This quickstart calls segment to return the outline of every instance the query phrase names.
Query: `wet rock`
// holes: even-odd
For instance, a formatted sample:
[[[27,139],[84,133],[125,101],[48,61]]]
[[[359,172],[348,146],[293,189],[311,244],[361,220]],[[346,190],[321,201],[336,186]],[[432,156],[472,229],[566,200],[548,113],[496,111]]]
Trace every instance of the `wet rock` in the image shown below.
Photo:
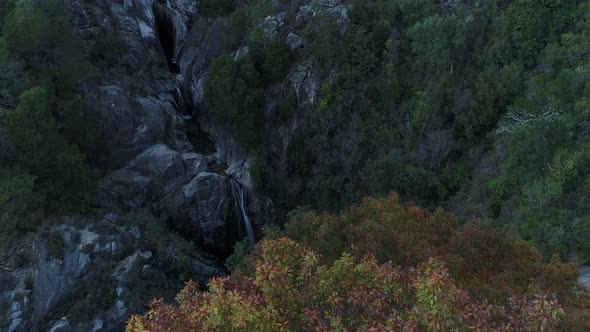
[[[200,173],[179,191],[167,198],[163,205],[166,213],[169,217],[169,221],[174,228],[186,234],[192,234],[198,238],[197,243],[202,246],[214,250],[226,250],[228,245],[227,240],[226,218],[228,201],[227,196],[227,187],[226,178],[216,173]]]
[[[240,47],[236,52],[234,56],[234,61],[237,61],[241,59],[247,55],[248,55],[249,51],[249,48],[247,47]]]
[[[13,332],[22,331],[26,331],[23,329],[24,323],[24,322],[22,318],[18,318],[14,320],[13,320],[8,329],[8,332]]]
[[[54,324],[48,331],[49,332],[62,332],[71,331],[70,324],[67,318],[63,317],[63,318]]]
[[[208,165],[206,158],[202,155],[195,153],[183,153],[182,156],[184,163],[185,168],[187,177],[191,178],[195,176],[200,173],[207,171]]]
[[[104,325],[104,324],[103,320],[97,319],[99,320],[95,320],[92,325],[92,329],[91,332],[97,332],[103,329]]]

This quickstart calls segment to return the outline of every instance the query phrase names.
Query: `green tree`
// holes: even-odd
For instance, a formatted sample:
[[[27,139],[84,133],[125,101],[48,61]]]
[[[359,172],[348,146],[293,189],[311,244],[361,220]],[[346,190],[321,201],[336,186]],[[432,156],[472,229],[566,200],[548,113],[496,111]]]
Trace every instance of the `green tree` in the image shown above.
[[[210,106],[218,122],[235,134],[238,141],[247,146],[255,148],[261,144],[263,131],[262,114],[264,100],[262,90],[257,86],[260,84],[259,75],[253,68],[249,58],[238,61],[234,61],[230,56],[223,56],[212,61],[210,69],[211,77],[205,88],[205,99]]]
[[[20,58],[26,63],[27,69],[25,77],[15,81],[11,85],[23,85],[22,89],[16,93],[20,94],[25,89],[35,86],[41,86],[61,97],[70,98],[81,82],[92,79],[95,74],[95,70],[87,60],[83,52],[84,42],[77,34],[69,22],[63,2],[56,0],[49,0],[44,2],[26,1],[17,1],[13,10],[5,17],[2,33],[7,46],[14,58]]]
[[[31,230],[41,219],[43,215],[44,196],[34,191],[36,177],[26,173],[19,174],[15,171],[6,169],[0,169],[0,235],[5,236],[13,236],[13,233],[18,230]]]
[[[316,61],[319,71],[322,76],[326,75],[343,61],[343,55],[341,51],[343,47],[342,38],[338,26],[333,17],[321,12],[318,16],[314,17],[311,24],[306,28],[305,35],[309,41],[309,45],[305,48],[310,56]]]
[[[421,21],[425,18],[435,14],[436,8],[434,1],[428,0],[399,0],[399,5],[403,20],[410,26],[417,22]]]
[[[517,97],[523,93],[524,89],[524,82],[522,78],[522,67],[516,63],[499,68],[492,66],[486,66],[483,70],[479,72],[475,81],[472,86],[473,96],[473,104],[466,107],[461,107],[462,105],[455,105],[454,112],[456,117],[457,123],[463,126],[466,136],[470,138],[477,138],[483,136],[496,126],[501,117],[506,113]]]
[[[539,53],[545,46],[547,42],[558,39],[574,21],[575,1],[563,0],[544,0],[540,1],[532,0],[518,0],[511,3],[505,11],[510,23],[510,33],[511,43],[508,47],[512,48],[514,58],[521,59],[524,64],[530,67],[534,64]]]
[[[368,79],[375,70],[378,63],[378,59],[375,55],[374,46],[369,33],[363,26],[353,25],[345,36],[345,45],[344,50],[345,60],[343,65],[339,72],[339,76],[345,89],[351,89],[363,93],[368,87],[369,81]]]
[[[454,67],[462,58],[465,46],[464,25],[464,21],[453,14],[445,16],[435,15],[427,18],[411,27],[409,31],[412,38],[412,49],[416,55],[415,61],[427,70],[435,71],[439,73],[442,71],[453,73]]]
[[[51,46],[56,36],[55,35],[56,30],[54,24],[48,14],[41,8],[32,1],[17,1],[14,9],[5,18],[2,32],[7,41],[14,52],[29,54],[34,52],[38,52]]]
[[[263,66],[263,76],[267,82],[275,82],[285,78],[291,62],[290,58],[291,56],[288,47],[284,41],[280,39],[276,39],[271,42],[266,49],[265,56],[265,60]]]
[[[85,159],[76,146],[68,145],[64,138],[58,133],[58,125],[52,115],[51,108],[51,99],[48,93],[40,88],[33,88],[25,92],[20,96],[17,108],[6,113],[6,126],[13,140],[20,149],[20,154],[18,164],[32,175],[37,177],[35,184],[36,190],[47,195],[49,202],[53,208],[63,208],[71,210],[83,210],[91,204],[98,177],[98,173],[87,166]]]

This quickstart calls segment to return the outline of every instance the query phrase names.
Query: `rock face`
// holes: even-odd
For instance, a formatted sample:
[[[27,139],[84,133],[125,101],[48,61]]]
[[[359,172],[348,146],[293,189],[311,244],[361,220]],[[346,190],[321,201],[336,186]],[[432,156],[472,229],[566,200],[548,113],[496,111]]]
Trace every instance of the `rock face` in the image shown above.
[[[28,331],[45,329],[51,331],[91,331],[122,330],[129,315],[142,309],[147,298],[153,297],[152,292],[159,288],[162,296],[168,288],[170,294],[174,294],[182,284],[173,282],[165,276],[166,267],[153,257],[152,252],[142,249],[142,236],[137,227],[126,223],[116,214],[110,213],[99,219],[65,218],[61,223],[36,236],[32,250],[34,259],[33,267],[26,275],[1,272],[0,304],[10,303],[7,324],[0,323],[0,328],[10,331]],[[205,280],[210,277],[224,275],[223,269],[205,256],[192,253],[188,258],[193,280]],[[161,234],[165,240],[167,234]]]
[[[229,226],[226,222],[229,208],[227,178],[218,174],[205,172],[197,175],[187,184],[178,191],[166,198],[164,202],[164,210],[169,217],[169,221],[173,227],[185,234],[191,234],[196,237],[199,244],[216,252],[225,252],[231,249],[231,244],[228,240]]]
[[[168,7],[152,0],[138,1],[102,1],[68,0],[76,27],[86,39],[92,40],[104,35],[113,35],[122,40],[128,47],[124,53],[104,75],[99,86],[84,88],[84,98],[88,106],[97,116],[100,127],[109,139],[104,154],[98,158],[101,162],[100,166],[106,170],[118,169],[150,145],[165,143],[180,151],[191,150],[185,136],[181,119],[176,109],[174,95],[175,84],[173,75],[170,71],[169,63],[180,52],[187,29],[185,25],[193,14],[186,11],[195,9],[179,1],[180,6]],[[169,50],[162,48],[159,37],[169,38],[169,33],[173,33],[172,55],[167,57]]]
[[[183,130],[183,122],[176,110],[171,96],[165,96],[161,98],[133,96],[127,89],[116,85],[103,86],[97,91],[92,90],[85,93],[86,103],[90,105],[104,105],[104,107],[95,110],[98,115],[100,125],[106,133],[107,139],[107,152],[101,159],[102,166],[107,170],[117,169],[149,146],[160,143],[165,143],[181,151],[187,151],[191,149]]]
[[[180,153],[163,144],[159,144],[145,150],[126,166],[104,180],[101,194],[104,205],[110,208],[116,207],[130,210],[142,208],[151,208],[155,211],[166,213],[170,226],[189,237],[195,238],[198,245],[216,252],[227,252],[234,244],[228,234],[232,230],[228,223],[228,199],[227,177],[214,173],[207,173],[207,162],[204,156],[194,153]]]
[[[187,181],[187,173],[185,169],[185,163],[181,153],[173,150],[165,144],[158,144],[147,149],[140,154],[136,158],[123,168],[113,173],[105,179],[107,183],[103,186],[102,197],[103,204],[108,207],[119,207],[127,209],[133,209],[150,206],[156,203],[164,196],[177,189],[183,182]]]

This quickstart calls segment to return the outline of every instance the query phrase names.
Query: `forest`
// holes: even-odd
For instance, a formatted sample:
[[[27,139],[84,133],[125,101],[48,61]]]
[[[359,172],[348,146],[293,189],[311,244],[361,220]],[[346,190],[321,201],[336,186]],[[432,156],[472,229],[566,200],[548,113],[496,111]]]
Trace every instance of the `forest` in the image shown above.
[[[430,0],[193,0],[200,21],[219,22],[224,40],[234,50],[247,46],[247,55],[222,54],[212,57],[202,95],[215,123],[256,158],[249,170],[256,194],[269,198],[280,215],[275,224],[260,226],[259,242],[238,241],[225,263],[227,275],[198,284],[187,270],[172,268],[188,282],[172,302],[142,295],[146,311],[133,313],[125,328],[132,331],[590,331],[590,293],[578,281],[580,267],[590,265],[590,2],[577,0],[489,0],[438,1]],[[90,37],[79,32],[67,4],[62,1],[0,1],[0,240],[7,249],[28,235],[48,229],[56,216],[96,214],[105,210],[98,192],[109,172],[102,163],[114,139],[101,128],[84,91],[101,84],[103,73],[118,67],[131,46],[115,32]],[[302,101],[297,93],[281,86],[291,79],[294,66],[311,66],[319,85],[312,103]],[[269,35],[268,18],[280,17],[285,28]],[[279,147],[277,132],[295,127],[287,144]],[[149,247],[158,256],[164,240],[155,239]],[[292,48],[290,40],[295,32],[302,45]],[[334,16],[337,5],[347,10]],[[152,226],[139,227],[149,234]]]

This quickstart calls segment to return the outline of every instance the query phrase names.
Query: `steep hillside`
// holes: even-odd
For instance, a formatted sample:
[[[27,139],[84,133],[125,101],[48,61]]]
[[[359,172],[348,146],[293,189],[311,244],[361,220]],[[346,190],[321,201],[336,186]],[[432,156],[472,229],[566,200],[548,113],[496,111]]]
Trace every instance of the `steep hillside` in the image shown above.
[[[193,279],[204,287],[212,277],[223,277],[239,266],[234,281],[245,282],[244,288],[216,280],[211,286],[222,294],[232,291],[254,296],[234,305],[246,305],[266,291],[251,283],[255,269],[277,259],[261,253],[292,248],[296,256],[317,259],[309,275],[321,284],[340,265],[370,267],[369,275],[389,275],[394,271],[409,278],[394,284],[406,293],[419,292],[421,282],[441,282],[449,287],[448,317],[423,321],[411,310],[427,300],[413,295],[398,303],[390,298],[350,299],[384,301],[404,314],[378,313],[408,328],[434,330],[432,322],[460,327],[459,312],[474,318],[473,325],[492,330],[532,315],[548,315],[547,321],[518,328],[575,330],[588,328],[586,293],[576,284],[578,266],[590,265],[590,121],[589,102],[590,4],[574,0],[447,0],[8,0],[0,2],[0,331],[121,331],[131,315],[147,312],[150,299],[163,297],[168,304],[186,281]],[[271,224],[291,240],[269,240],[256,247],[250,259],[242,260]],[[332,306],[343,298],[321,298],[334,328],[348,318]],[[318,320],[304,322],[312,330],[330,320],[305,303],[297,303],[297,316],[309,308]],[[268,319],[263,328],[304,324],[296,316],[285,321]],[[216,292],[201,294],[181,305],[210,304]],[[199,316],[187,326],[224,329]],[[159,303],[152,313],[162,316],[179,310]],[[373,294],[382,290],[356,280],[351,283]],[[136,317],[129,327],[140,329],[150,319]],[[439,235],[437,222],[420,223],[438,216],[446,220]],[[312,284],[292,286],[312,297]],[[255,308],[263,318],[272,300]],[[457,218],[441,212],[430,214],[440,206]],[[389,211],[370,211],[381,204]],[[191,285],[182,294],[197,292]],[[572,317],[568,326],[562,312]],[[482,311],[497,318],[493,323]]]

